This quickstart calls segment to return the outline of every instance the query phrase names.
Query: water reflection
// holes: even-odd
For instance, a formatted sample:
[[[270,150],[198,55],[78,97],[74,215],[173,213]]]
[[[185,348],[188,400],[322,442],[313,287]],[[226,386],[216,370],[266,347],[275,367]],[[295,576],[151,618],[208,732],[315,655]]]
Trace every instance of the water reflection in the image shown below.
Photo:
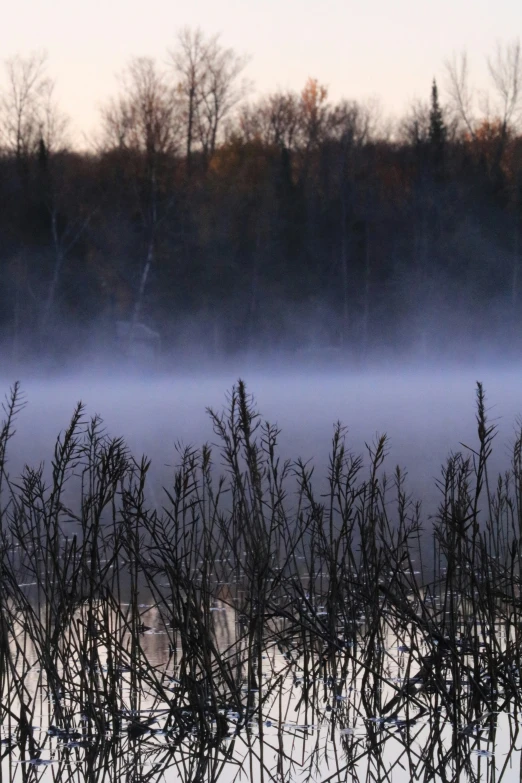
[[[95,420],[81,430],[80,410],[56,447],[52,483],[47,485],[40,471],[27,468],[17,485],[3,472],[0,543],[0,702],[2,777],[11,780],[47,779],[213,781],[462,780],[508,780],[521,765],[518,733],[522,649],[521,584],[522,433],[516,440],[510,472],[492,484],[487,467],[493,433],[485,418],[483,393],[478,389],[479,443],[473,459],[453,454],[442,472],[440,505],[432,527],[428,562],[420,507],[407,497],[399,469],[391,482],[380,471],[386,451],[385,437],[372,444],[369,475],[362,475],[362,461],[345,451],[342,427],[335,429],[326,496],[314,495],[309,465],[280,463],[276,455],[277,429],[261,425],[243,386],[232,393],[228,416],[214,416],[214,428],[224,444],[225,477],[215,482],[210,448],[185,449],[163,509],[151,508],[146,491],[148,460],[135,461],[121,440],[108,438]],[[80,486],[75,508],[68,506],[64,488],[69,478]],[[294,477],[298,498],[287,504],[287,484]]]
[[[361,622],[355,646],[331,651],[326,644],[312,654],[288,623],[273,625],[254,676],[248,677],[246,635],[234,606],[217,600],[212,613],[213,628],[224,666],[237,667],[237,693],[213,704],[217,694],[202,688],[188,694],[183,684],[181,648],[164,624],[158,606],[142,604],[139,637],[142,659],[148,661],[147,671],[136,671],[131,660],[117,671],[108,669],[109,650],[98,644],[98,670],[89,672],[99,690],[108,686],[107,674],[117,682],[119,710],[102,718],[104,700],[84,700],[82,713],[76,711],[84,682],[78,672],[59,696],[60,710],[50,694],[33,651],[27,658],[35,661],[20,693],[27,709],[32,701],[30,726],[20,720],[22,705],[13,698],[3,709],[2,738],[2,778],[9,780],[35,780],[52,775],[53,780],[227,781],[236,779],[309,781],[342,780],[510,780],[521,766],[518,718],[519,702],[509,691],[509,680],[519,691],[519,671],[505,672],[506,680],[493,687],[485,671],[479,686],[481,698],[477,699],[474,669],[468,659],[478,652],[471,648],[455,661],[455,649],[439,649],[434,655],[415,648],[415,629],[407,626],[399,635],[390,627],[376,639],[368,638],[369,627]],[[503,651],[509,642],[500,623],[493,635]],[[113,613],[109,626],[117,629],[120,615]],[[199,704],[191,702],[196,691],[202,697]],[[465,626],[459,626],[460,637],[467,635]],[[52,723],[61,714],[60,727]],[[491,638],[491,629],[480,638]],[[129,651],[134,642],[126,640]]]

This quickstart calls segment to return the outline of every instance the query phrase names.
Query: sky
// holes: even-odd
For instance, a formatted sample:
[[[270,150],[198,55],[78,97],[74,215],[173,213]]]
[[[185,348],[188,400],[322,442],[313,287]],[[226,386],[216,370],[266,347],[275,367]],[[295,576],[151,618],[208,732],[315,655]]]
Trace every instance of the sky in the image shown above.
[[[118,90],[118,77],[132,56],[150,56],[166,66],[168,49],[175,47],[176,35],[183,27],[200,28],[207,35],[220,34],[222,44],[250,58],[244,74],[253,85],[253,97],[279,88],[301,89],[309,76],[328,86],[331,99],[378,100],[383,114],[397,116],[406,111],[414,99],[428,99],[432,80],[435,76],[444,95],[445,61],[466,50],[474,82],[482,89],[488,80],[486,57],[494,54],[497,44],[507,44],[522,34],[522,0],[328,0],[184,0],[89,0],[18,0],[3,7],[0,31],[0,51],[2,59],[18,54],[25,56],[44,49],[48,55],[48,74],[56,83],[55,94],[60,107],[70,118],[74,138],[94,133],[99,123],[100,109]]]

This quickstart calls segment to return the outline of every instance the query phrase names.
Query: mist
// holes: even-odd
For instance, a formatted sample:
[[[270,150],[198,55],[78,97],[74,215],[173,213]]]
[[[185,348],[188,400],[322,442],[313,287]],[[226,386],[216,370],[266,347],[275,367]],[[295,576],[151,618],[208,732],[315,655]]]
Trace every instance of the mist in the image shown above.
[[[25,406],[15,422],[16,433],[8,445],[8,471],[12,479],[19,475],[25,464],[36,467],[43,461],[49,470],[57,435],[67,427],[76,403],[83,401],[85,420],[99,414],[109,436],[123,437],[136,459],[145,454],[151,461],[149,486],[155,506],[162,507],[162,487],[169,488],[177,462],[179,444],[196,447],[212,443],[215,467],[220,468],[220,445],[206,408],[219,412],[226,408],[227,394],[240,377],[244,379],[262,420],[277,425],[281,432],[278,443],[281,459],[302,459],[314,467],[314,486],[324,491],[334,424],[339,420],[346,428],[346,447],[351,453],[364,455],[365,466],[369,465],[368,448],[378,435],[387,433],[389,453],[383,468],[390,477],[397,465],[407,473],[406,488],[415,500],[421,500],[426,517],[435,511],[440,496],[435,483],[450,453],[478,447],[475,401],[477,380],[485,384],[490,421],[498,430],[490,465],[495,475],[509,467],[509,446],[513,441],[517,417],[522,411],[519,369],[494,363],[461,369],[456,364],[358,369],[329,366],[318,368],[273,362],[269,365],[235,363],[205,371],[187,370],[169,373],[110,370],[108,365],[91,372],[65,372],[44,375],[26,370],[19,375]],[[2,391],[7,393],[16,378],[0,377]]]

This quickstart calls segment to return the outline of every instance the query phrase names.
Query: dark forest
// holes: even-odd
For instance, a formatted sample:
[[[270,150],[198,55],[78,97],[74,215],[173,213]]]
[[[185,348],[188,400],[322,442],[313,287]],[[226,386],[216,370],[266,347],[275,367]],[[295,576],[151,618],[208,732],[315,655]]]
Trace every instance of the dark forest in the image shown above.
[[[491,102],[473,113],[465,56],[446,65],[444,89],[427,84],[426,97],[391,127],[371,104],[330,100],[327,87],[311,77],[300,92],[279,91],[255,99],[243,77],[246,60],[199,30],[183,30],[163,66],[148,58],[133,59],[122,76],[120,93],[103,109],[98,138],[82,148],[67,142],[67,123],[55,103],[44,56],[15,57],[7,61],[5,86],[0,97],[0,340],[6,360],[76,355],[105,348],[115,355],[141,339],[156,353],[173,356],[193,351],[208,357],[283,350],[299,355],[327,349],[360,360],[377,355],[444,355],[458,359],[487,345],[514,352],[522,345],[521,217],[522,213],[522,137],[518,128],[521,66],[519,44],[501,47],[489,62]]]

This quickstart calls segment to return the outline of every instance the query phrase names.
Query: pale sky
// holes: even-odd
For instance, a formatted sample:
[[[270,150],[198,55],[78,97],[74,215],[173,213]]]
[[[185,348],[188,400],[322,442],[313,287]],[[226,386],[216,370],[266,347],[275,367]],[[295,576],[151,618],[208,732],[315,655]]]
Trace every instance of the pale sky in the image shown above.
[[[61,109],[71,117],[73,130],[91,132],[98,125],[99,107],[118,91],[117,76],[132,56],[153,56],[161,64],[166,63],[168,49],[174,46],[177,32],[185,26],[201,28],[206,35],[221,34],[221,44],[251,57],[244,75],[252,81],[258,94],[279,88],[301,89],[310,75],[329,87],[330,98],[379,99],[385,114],[401,114],[415,98],[428,99],[433,76],[437,77],[443,94],[444,62],[454,54],[467,51],[472,75],[478,87],[486,87],[487,71],[484,57],[494,54],[497,43],[509,43],[522,35],[522,0],[349,0],[163,0],[89,0],[18,0],[4,4],[0,29],[0,51],[2,58],[44,49],[48,54],[48,73],[56,82],[56,95]]]

